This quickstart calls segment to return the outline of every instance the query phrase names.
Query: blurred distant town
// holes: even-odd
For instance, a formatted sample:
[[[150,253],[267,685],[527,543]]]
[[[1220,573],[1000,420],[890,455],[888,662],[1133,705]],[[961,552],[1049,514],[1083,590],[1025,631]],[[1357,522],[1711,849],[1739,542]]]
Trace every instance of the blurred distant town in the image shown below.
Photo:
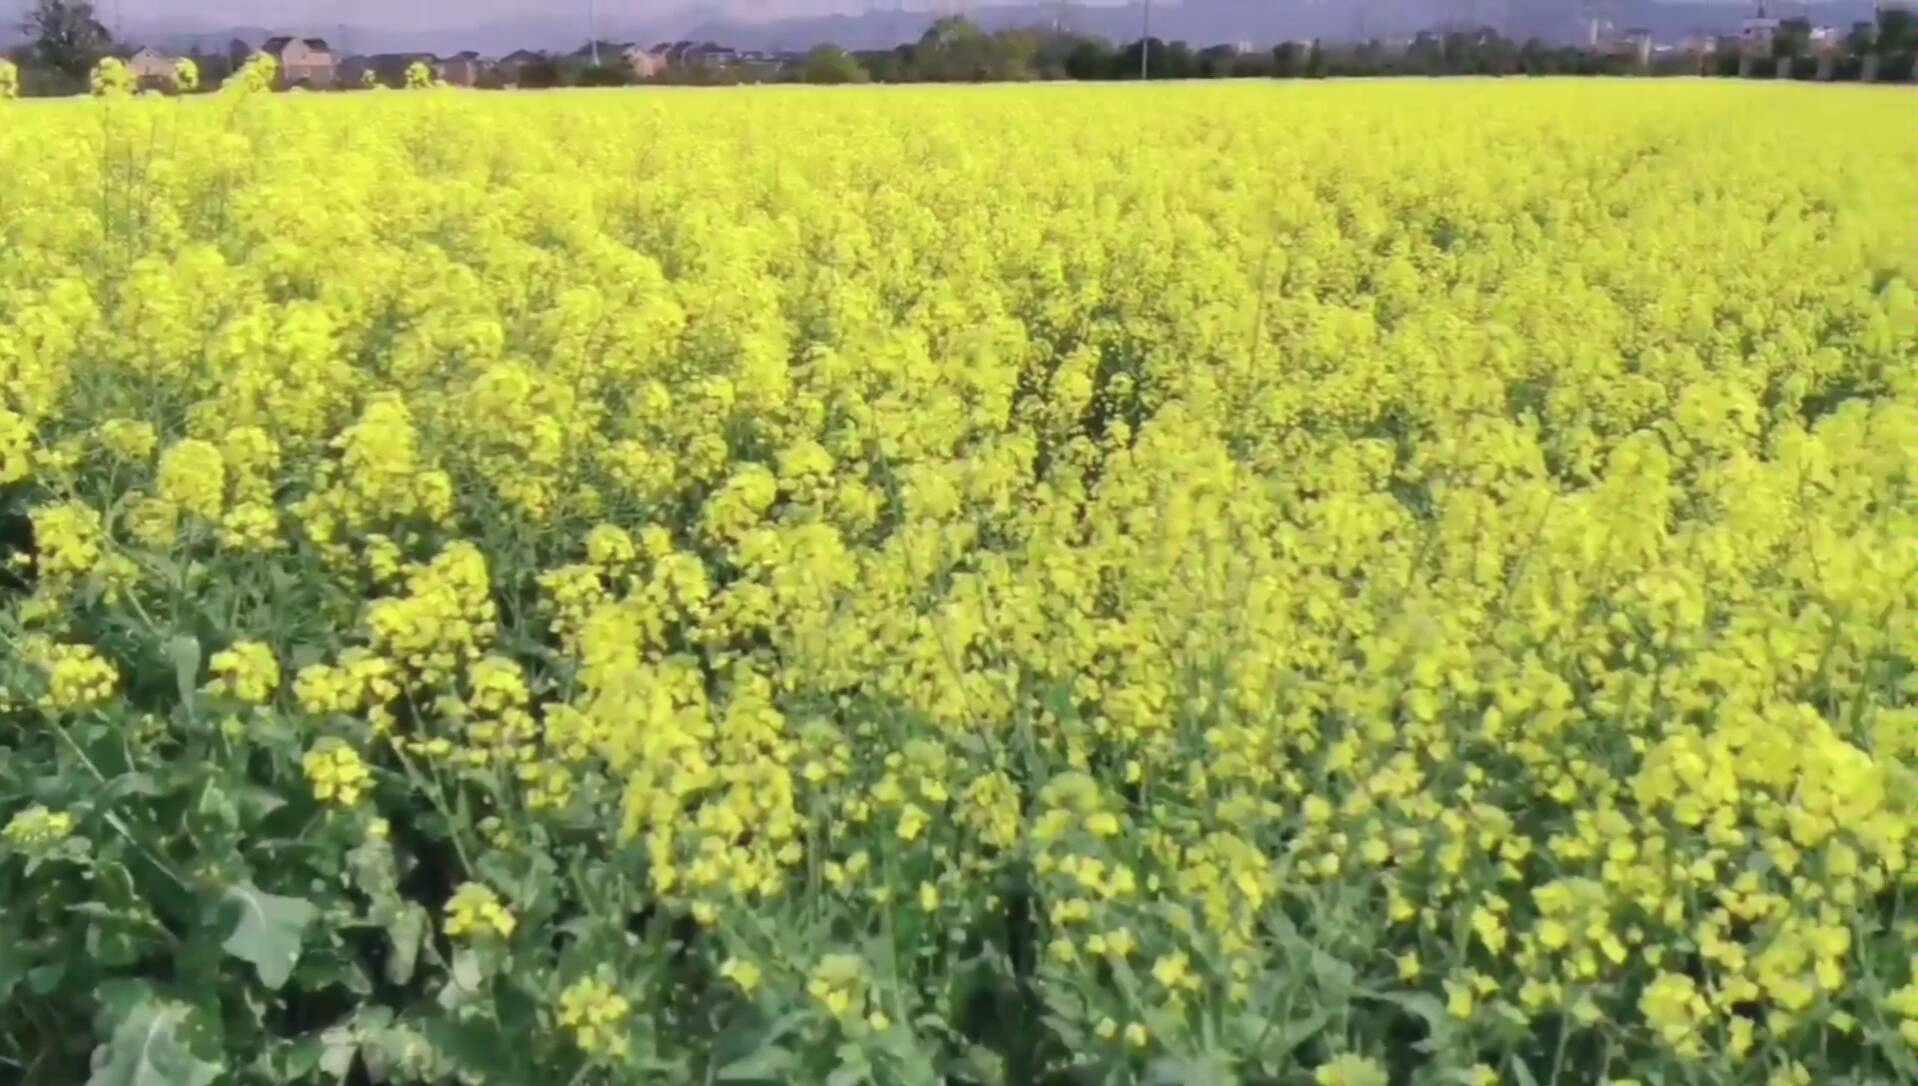
[[[1866,17],[1841,26],[1818,23],[1808,7],[1780,8],[1761,2],[1741,14],[1736,29],[1660,35],[1648,27],[1618,26],[1604,0],[1583,0],[1576,42],[1518,39],[1482,11],[1410,34],[1317,38],[1261,45],[1248,41],[1199,43],[1155,37],[1145,7],[1137,38],[1125,40],[1088,32],[1064,16],[993,28],[958,13],[931,18],[915,38],[889,48],[849,48],[826,40],[801,50],[736,48],[711,39],[640,42],[597,38],[565,51],[520,49],[493,56],[476,51],[355,53],[322,34],[283,33],[255,41],[191,42],[186,48],[128,40],[104,24],[92,4],[70,0],[38,0],[9,54],[21,69],[22,92],[33,96],[82,92],[92,64],[106,55],[122,58],[146,88],[172,92],[182,58],[196,62],[202,91],[212,89],[256,54],[275,57],[283,89],[339,90],[404,87],[421,64],[445,85],[485,89],[645,84],[866,83],[1452,75],[1684,75],[1830,81],[1911,82],[1918,50],[1918,14],[1903,4],[1875,4]]]

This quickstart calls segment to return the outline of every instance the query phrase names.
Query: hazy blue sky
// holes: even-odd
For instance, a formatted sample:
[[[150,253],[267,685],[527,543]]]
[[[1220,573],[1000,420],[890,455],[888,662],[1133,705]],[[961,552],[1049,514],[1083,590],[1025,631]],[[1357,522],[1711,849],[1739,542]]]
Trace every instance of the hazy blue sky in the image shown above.
[[[368,27],[419,28],[457,24],[472,25],[528,15],[586,18],[590,3],[603,15],[636,19],[687,10],[769,17],[864,10],[868,0],[94,0],[96,8],[109,23],[116,17],[141,22],[158,20],[203,22],[214,26],[241,25],[343,24]],[[930,9],[940,0],[906,0],[905,7]],[[24,9],[31,0],[0,0],[0,4]],[[874,0],[876,6],[892,7],[895,0]]]

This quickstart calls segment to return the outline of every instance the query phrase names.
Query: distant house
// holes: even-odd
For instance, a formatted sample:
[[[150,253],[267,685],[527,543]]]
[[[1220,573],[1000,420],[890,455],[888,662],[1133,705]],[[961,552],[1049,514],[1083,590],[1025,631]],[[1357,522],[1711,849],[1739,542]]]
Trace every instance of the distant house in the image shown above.
[[[439,60],[437,64],[437,69],[440,79],[447,83],[457,86],[474,86],[489,67],[479,53],[472,51],[464,51],[449,57]]]
[[[543,63],[549,59],[544,53],[521,49],[508,54],[495,63],[494,69],[506,83],[517,83],[523,69],[530,64]]]
[[[582,64],[596,63],[608,66],[625,66],[638,78],[650,78],[661,73],[665,67],[665,60],[654,51],[636,43],[602,40],[596,43],[590,42],[568,55],[565,59]]]
[[[177,82],[177,69],[179,58],[150,47],[142,47],[125,59],[129,70],[142,88],[173,88]]]
[[[1761,56],[1770,54],[1773,40],[1781,27],[1781,20],[1767,14],[1765,5],[1761,2],[1757,8],[1756,15],[1743,20],[1741,28],[1740,41],[1742,49],[1748,56]]]
[[[335,83],[337,72],[336,60],[328,43],[322,38],[280,36],[268,39],[259,51],[275,58],[278,63],[281,82],[285,86],[329,87]]]
[[[637,78],[646,79],[658,76],[666,67],[665,60],[643,46],[636,44],[627,44],[622,47],[621,54],[627,66]]]
[[[1649,65],[1653,49],[1653,37],[1650,30],[1641,28],[1631,28],[1626,30],[1617,41],[1618,51],[1632,58],[1633,62],[1641,66]]]
[[[680,41],[662,42],[653,46],[650,52],[670,67],[712,66],[719,67],[739,62],[742,58],[738,51],[709,42]]]

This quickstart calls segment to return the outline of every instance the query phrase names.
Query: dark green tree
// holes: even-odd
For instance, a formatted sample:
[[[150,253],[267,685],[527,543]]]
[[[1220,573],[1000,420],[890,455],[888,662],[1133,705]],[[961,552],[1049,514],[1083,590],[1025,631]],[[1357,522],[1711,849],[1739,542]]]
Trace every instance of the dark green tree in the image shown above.
[[[1872,52],[1876,44],[1876,24],[1871,20],[1854,22],[1845,39],[1844,48],[1846,54],[1852,57],[1861,57]]]
[[[1043,33],[1034,61],[1039,79],[1081,78],[1071,73],[1072,58],[1091,40],[1079,34],[1060,32]]]
[[[20,28],[33,45],[39,62],[72,78],[85,78],[97,62],[114,47],[111,35],[95,14],[93,5],[85,0],[35,0]]]
[[[1199,78],[1226,78],[1232,76],[1238,55],[1237,49],[1229,45],[1214,45],[1199,50],[1195,57],[1196,73]]]
[[[1000,30],[991,36],[993,50],[992,79],[1021,82],[1039,76],[1039,58],[1047,33],[1037,28],[1017,27]]]
[[[562,86],[565,82],[565,73],[561,66],[555,59],[548,57],[541,57],[524,64],[519,70],[517,80],[518,86],[527,89],[546,89]]]
[[[1802,18],[1789,18],[1781,21],[1772,38],[1772,55],[1779,59],[1794,59],[1810,54],[1811,26],[1809,20]]]
[[[800,63],[800,77],[803,82],[816,84],[847,84],[868,82],[870,76],[859,60],[839,46],[828,43],[816,46],[806,53]]]
[[[853,56],[867,72],[871,81],[885,83],[898,83],[914,81],[918,78],[913,64],[915,45],[907,44],[886,50],[856,51]]]
[[[580,70],[577,81],[580,87],[612,87],[630,85],[633,81],[633,72],[622,63],[611,64],[588,65]]]
[[[1275,47],[1273,51],[1275,70],[1274,75],[1280,78],[1297,78],[1303,75],[1307,46],[1300,42],[1286,41]]]
[[[1097,39],[1087,39],[1080,42],[1066,58],[1065,69],[1068,78],[1081,81],[1108,80],[1116,77],[1118,56],[1107,42]]]
[[[1918,51],[1918,12],[1902,6],[1885,6],[1878,11],[1875,46],[1880,56],[1899,56]]]
[[[994,39],[962,15],[939,18],[927,29],[913,48],[913,67],[919,79],[937,82],[978,82],[992,79],[999,66],[998,51]]]

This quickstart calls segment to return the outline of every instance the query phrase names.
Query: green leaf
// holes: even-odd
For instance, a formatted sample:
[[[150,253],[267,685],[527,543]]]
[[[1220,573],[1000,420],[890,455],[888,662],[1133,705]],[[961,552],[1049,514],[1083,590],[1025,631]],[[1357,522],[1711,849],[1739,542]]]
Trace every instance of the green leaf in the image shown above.
[[[721,1068],[714,1077],[714,1081],[729,1083],[775,1083],[789,1081],[800,1063],[792,1052],[776,1045],[766,1045],[758,1050]]]
[[[1264,1037],[1260,1051],[1281,1058],[1290,1053],[1301,1044],[1319,1035],[1332,1020],[1332,1011],[1320,1008],[1283,1023],[1271,1023],[1268,1030],[1260,1030]]]
[[[409,982],[416,967],[420,950],[427,936],[429,919],[424,909],[416,904],[408,903],[405,907],[397,911],[385,925],[392,947],[392,954],[386,962],[386,977],[392,984],[403,985]]]
[[[349,1075],[358,1052],[360,1040],[357,1034],[351,1029],[336,1028],[325,1031],[320,1038],[323,1049],[318,1064],[319,1070],[336,1081],[342,1081]]]
[[[27,989],[36,996],[46,996],[53,992],[65,977],[68,968],[65,964],[57,962],[35,967],[26,974]]]
[[[23,936],[12,927],[0,927],[0,1005],[6,1005],[10,1002],[14,989],[26,980],[32,967],[32,960],[26,953]]]
[[[226,899],[239,905],[239,918],[234,929],[222,945],[227,953],[253,964],[262,983],[270,989],[277,989],[285,984],[298,961],[306,928],[318,914],[318,909],[306,900],[267,894],[247,883],[227,890]]]
[[[191,706],[198,686],[198,678],[202,654],[201,646],[196,638],[183,634],[168,643],[168,656],[174,666],[179,695],[183,705]]]
[[[134,1006],[117,1026],[108,1042],[95,1051],[93,1072],[86,1086],[211,1086],[224,1069],[218,1064],[208,1062],[193,1054],[181,1036],[181,1029],[188,1021],[189,1009],[175,1004],[151,1001]]]
[[[1220,1057],[1208,1054],[1195,1057],[1162,1057],[1153,1061],[1147,1069],[1145,1080],[1148,1086],[1238,1086],[1238,1078]]]
[[[469,950],[463,950],[455,953],[451,970],[454,981],[467,991],[476,992],[480,990],[484,977],[482,963],[478,954]]]
[[[838,1062],[826,1078],[826,1086],[866,1086],[874,1082],[872,1065],[866,1053],[855,1045],[845,1044],[839,1047],[836,1053]]]
[[[437,998],[439,1006],[449,1011],[457,1008],[468,1002],[480,992],[484,979],[483,965],[477,953],[469,949],[456,950],[450,965],[450,979],[441,989]]]
[[[236,797],[237,809],[242,818],[251,823],[261,821],[276,811],[286,806],[286,801],[277,793],[257,785],[247,784],[242,787]]]

